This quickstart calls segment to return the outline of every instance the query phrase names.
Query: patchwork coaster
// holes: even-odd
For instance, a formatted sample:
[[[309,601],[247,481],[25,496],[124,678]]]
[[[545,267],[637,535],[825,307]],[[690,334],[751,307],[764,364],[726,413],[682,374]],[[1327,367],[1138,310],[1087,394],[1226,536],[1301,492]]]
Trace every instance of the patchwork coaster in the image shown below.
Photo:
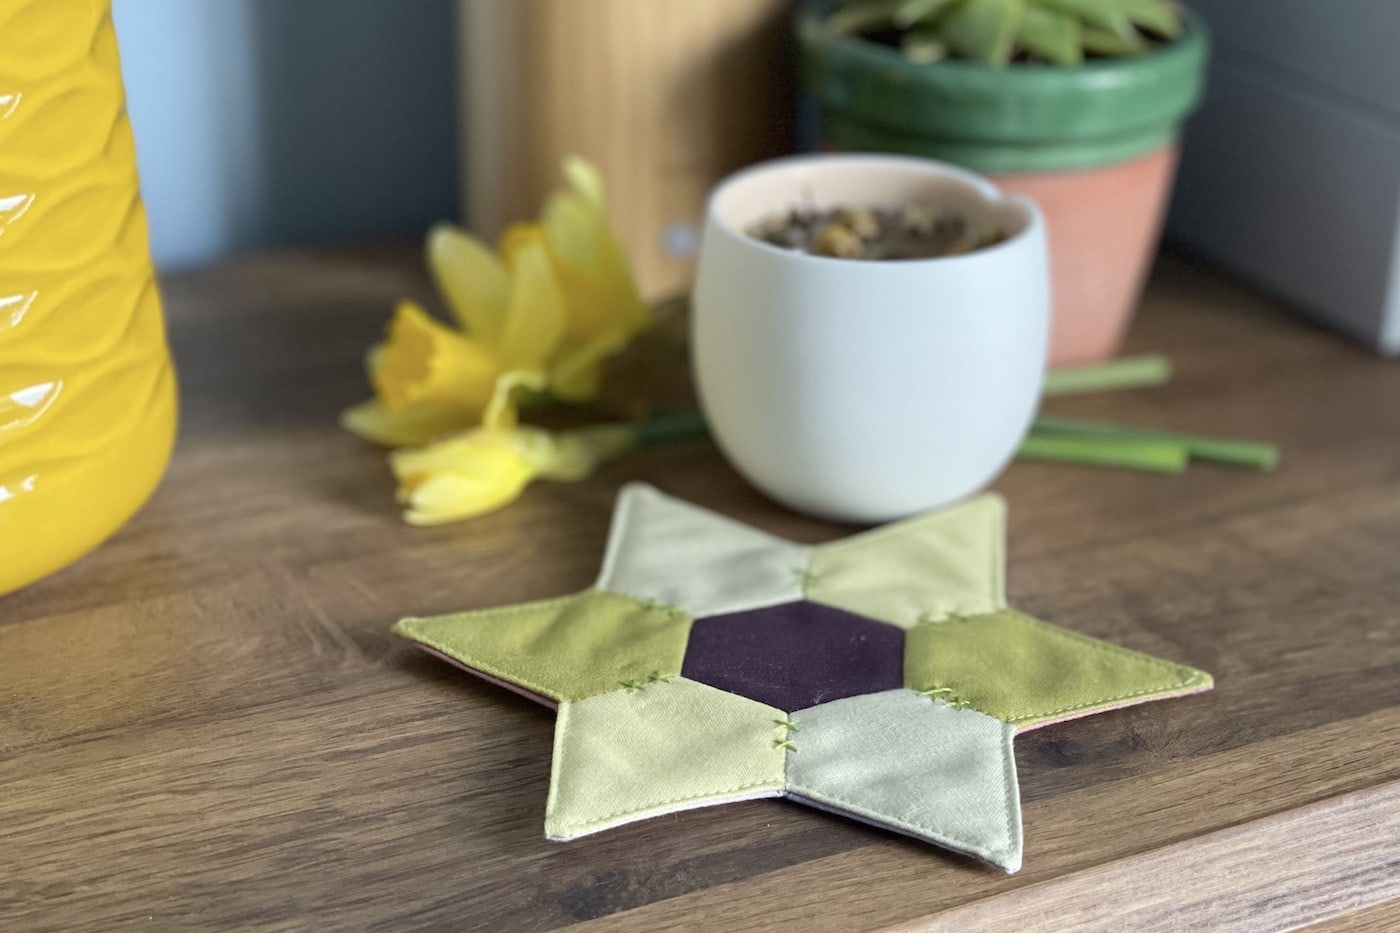
[[[1213,682],[1203,671],[1133,652],[1037,620],[1007,607],[1004,592],[1004,504],[992,495],[814,548],[789,542],[634,483],[619,496],[601,575],[594,587],[571,596],[523,605],[399,621],[394,631],[469,671],[558,709],[545,827],[548,838],[563,841],[663,813],[759,797],[781,797],[906,834],[1017,871],[1022,859],[1020,808],[1012,741],[1016,732],[1127,705],[1207,690]]]

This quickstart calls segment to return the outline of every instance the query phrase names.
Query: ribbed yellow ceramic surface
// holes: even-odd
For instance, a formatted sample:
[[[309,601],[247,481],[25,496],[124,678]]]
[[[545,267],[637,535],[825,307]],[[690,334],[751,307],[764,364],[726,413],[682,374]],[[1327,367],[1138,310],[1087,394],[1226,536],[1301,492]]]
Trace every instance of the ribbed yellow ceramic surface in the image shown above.
[[[107,0],[0,0],[0,595],[74,561],[117,529],[152,492],[168,459],[175,429],[175,389],[165,341],[160,303],[149,258],[145,214],[139,198],[133,140],[125,110],[116,43]]]

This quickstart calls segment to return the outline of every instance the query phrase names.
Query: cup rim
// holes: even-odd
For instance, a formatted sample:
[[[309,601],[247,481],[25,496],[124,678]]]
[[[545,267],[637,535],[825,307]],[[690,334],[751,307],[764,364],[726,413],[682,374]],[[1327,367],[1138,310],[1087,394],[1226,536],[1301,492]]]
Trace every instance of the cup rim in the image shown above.
[[[709,227],[756,249],[794,262],[835,263],[854,268],[917,268],[935,264],[949,264],[976,261],[1015,247],[1043,228],[1043,218],[1036,203],[1025,196],[1008,194],[985,176],[953,164],[926,157],[898,154],[870,153],[810,153],[784,156],[749,165],[726,176],[711,191],[706,202],[705,217]],[[990,205],[1008,204],[1020,209],[1024,216],[1023,226],[1000,243],[963,254],[891,261],[824,256],[776,246],[749,235],[721,216],[718,204],[732,189],[759,176],[831,165],[910,168],[920,170],[930,177],[951,179],[969,188]]]

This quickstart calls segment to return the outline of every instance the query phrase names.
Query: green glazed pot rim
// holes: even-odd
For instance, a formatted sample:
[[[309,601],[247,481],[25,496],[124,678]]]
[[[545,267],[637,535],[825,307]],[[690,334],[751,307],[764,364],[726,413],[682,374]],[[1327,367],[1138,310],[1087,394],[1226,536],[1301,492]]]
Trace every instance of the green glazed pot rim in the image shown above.
[[[1127,161],[1172,143],[1181,122],[1199,102],[1210,42],[1206,24],[1188,11],[1184,35],[1141,56],[1097,59],[1072,67],[1043,64],[1012,64],[1002,67],[952,59],[934,63],[909,62],[896,48],[831,30],[825,16],[830,0],[808,0],[800,6],[796,24],[804,85],[821,108],[828,141],[840,148],[905,152],[952,161],[986,173],[1071,170]]]
[[[1013,63],[999,67],[952,57],[933,63],[912,62],[892,46],[832,30],[826,20],[827,0],[809,0],[798,9],[798,33],[805,44],[819,45],[832,52],[867,64],[899,81],[915,84],[958,84],[973,89],[981,86],[1000,94],[1020,92],[1048,96],[1092,90],[1106,90],[1137,79],[1154,85],[1169,73],[1194,69],[1209,41],[1209,31],[1203,21],[1189,9],[1185,9],[1185,30],[1179,38],[1157,46],[1144,55],[1094,58],[1076,66],[1030,63]]]

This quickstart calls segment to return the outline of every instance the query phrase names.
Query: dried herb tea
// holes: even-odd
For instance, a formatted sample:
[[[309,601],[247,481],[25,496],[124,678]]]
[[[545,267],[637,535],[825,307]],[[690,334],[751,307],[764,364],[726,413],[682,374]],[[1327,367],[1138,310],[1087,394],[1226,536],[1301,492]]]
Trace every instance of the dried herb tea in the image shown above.
[[[820,256],[867,260],[891,260],[924,259],[962,255],[1003,242],[1008,236],[1003,230],[979,226],[960,214],[923,205],[912,204],[901,208],[826,209],[796,208],[784,214],[772,216],[749,228],[748,235],[774,246]]]

